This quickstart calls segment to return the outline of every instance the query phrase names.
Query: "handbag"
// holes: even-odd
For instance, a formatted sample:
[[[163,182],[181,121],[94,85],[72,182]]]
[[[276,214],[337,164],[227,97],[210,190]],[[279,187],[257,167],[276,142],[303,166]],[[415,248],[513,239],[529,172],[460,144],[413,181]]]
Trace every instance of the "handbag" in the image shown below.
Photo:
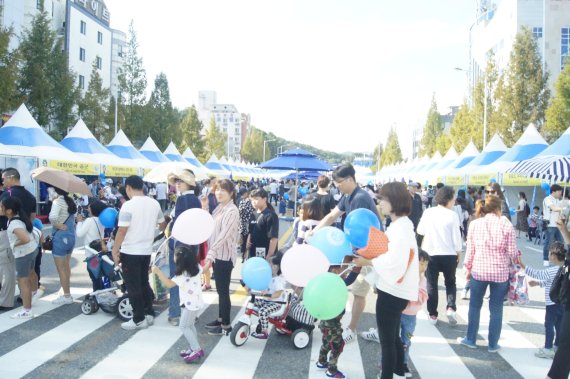
[[[565,305],[567,299],[567,295],[570,284],[569,281],[570,279],[568,273],[568,265],[564,264],[558,271],[552,283],[549,294],[551,301],[557,304]]]
[[[55,235],[59,230],[58,228],[52,235],[47,236],[42,243],[42,249],[45,250],[52,251],[53,249],[53,238]],[[65,225],[69,219],[72,216],[68,216],[68,217],[64,223]]]

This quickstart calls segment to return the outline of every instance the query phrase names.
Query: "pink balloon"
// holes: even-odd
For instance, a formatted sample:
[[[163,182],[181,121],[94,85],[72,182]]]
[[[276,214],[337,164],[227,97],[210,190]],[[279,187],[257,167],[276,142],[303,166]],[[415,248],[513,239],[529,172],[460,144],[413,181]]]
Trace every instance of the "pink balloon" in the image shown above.
[[[198,245],[208,240],[212,233],[214,228],[214,221],[212,216],[205,210],[198,208],[193,208],[185,211],[178,216],[172,230],[172,236],[177,240],[188,245]]]
[[[310,245],[304,244],[294,246],[285,253],[281,262],[281,270],[285,279],[290,283],[296,286],[305,287],[309,281],[318,275],[328,271],[330,263],[326,256],[318,249]]]

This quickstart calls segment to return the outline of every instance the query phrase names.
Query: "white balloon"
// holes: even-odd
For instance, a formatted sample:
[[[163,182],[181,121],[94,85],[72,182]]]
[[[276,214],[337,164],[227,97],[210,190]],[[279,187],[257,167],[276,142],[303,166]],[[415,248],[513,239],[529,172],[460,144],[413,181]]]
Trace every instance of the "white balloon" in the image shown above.
[[[285,253],[281,262],[281,270],[286,280],[293,285],[301,287],[305,287],[310,280],[320,274],[328,271],[330,264],[328,259],[320,250],[313,246],[305,244],[294,246]]]
[[[214,229],[214,221],[210,213],[200,208],[193,208],[185,211],[178,216],[172,230],[172,236],[177,240],[188,245],[197,245],[202,243],[209,239]]]

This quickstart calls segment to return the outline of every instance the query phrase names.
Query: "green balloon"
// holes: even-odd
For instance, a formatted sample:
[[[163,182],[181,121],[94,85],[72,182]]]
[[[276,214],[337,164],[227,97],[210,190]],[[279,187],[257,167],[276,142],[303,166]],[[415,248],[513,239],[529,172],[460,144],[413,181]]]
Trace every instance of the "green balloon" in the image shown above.
[[[303,292],[303,303],[308,312],[314,317],[320,320],[330,320],[340,315],[345,308],[348,296],[348,290],[342,278],[335,274],[326,272],[319,275],[309,281]]]

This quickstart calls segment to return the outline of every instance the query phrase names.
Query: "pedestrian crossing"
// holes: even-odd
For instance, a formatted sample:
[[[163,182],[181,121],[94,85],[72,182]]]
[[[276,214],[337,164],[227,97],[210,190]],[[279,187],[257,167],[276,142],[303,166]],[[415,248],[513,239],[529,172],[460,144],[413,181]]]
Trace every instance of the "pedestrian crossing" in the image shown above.
[[[239,348],[232,345],[227,337],[213,337],[206,334],[202,325],[217,316],[216,292],[205,292],[205,301],[209,306],[202,311],[197,327],[206,356],[200,363],[188,365],[179,360],[178,352],[186,348],[186,343],[178,329],[168,324],[166,310],[157,316],[153,327],[135,332],[122,331],[118,318],[101,311],[88,316],[81,313],[78,297],[90,291],[86,288],[73,288],[72,293],[77,301],[71,306],[57,306],[51,304],[57,293],[44,296],[34,307],[36,318],[29,320],[11,320],[10,316],[15,310],[0,314],[0,378],[45,377],[50,373],[66,373],[61,377],[86,378],[134,378],[183,377],[199,379],[206,378],[325,378],[324,373],[315,367],[320,346],[321,334],[317,327],[314,331],[310,348],[296,351],[287,337],[272,332],[268,342],[251,338]],[[442,378],[442,371],[453,373],[453,378],[544,378],[552,361],[534,357],[534,353],[540,345],[544,310],[538,307],[506,307],[504,312],[531,325],[534,338],[529,338],[514,325],[506,315],[498,355],[486,352],[486,342],[489,314],[484,305],[481,315],[479,349],[473,351],[455,343],[454,337],[465,335],[468,306],[465,302],[457,306],[459,325],[451,328],[441,317],[437,326],[431,325],[425,313],[420,311],[410,353],[415,378]],[[339,360],[339,368],[350,378],[374,378],[378,370],[379,344],[358,338],[355,342],[347,344]],[[245,309],[247,297],[243,292],[235,291],[232,295],[232,323],[236,322]],[[372,312],[365,312],[360,324],[361,331],[374,326],[375,320]],[[374,308],[373,295],[369,295],[367,310]]]

